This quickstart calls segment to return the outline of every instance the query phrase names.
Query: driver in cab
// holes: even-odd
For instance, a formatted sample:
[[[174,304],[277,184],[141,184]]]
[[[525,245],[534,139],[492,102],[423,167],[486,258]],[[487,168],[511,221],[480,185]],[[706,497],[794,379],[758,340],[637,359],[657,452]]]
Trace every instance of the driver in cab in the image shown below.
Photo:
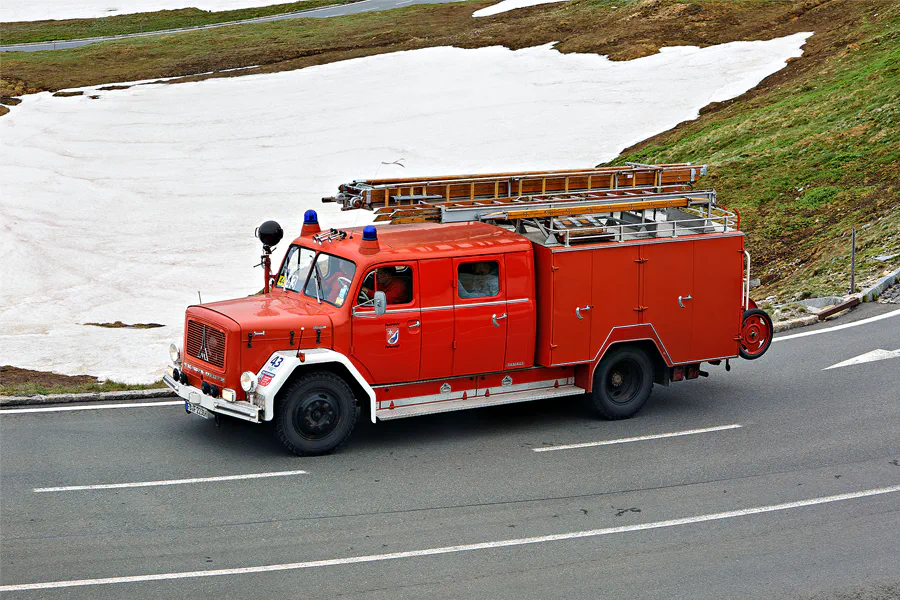
[[[374,297],[374,291],[381,291],[385,293],[387,304],[405,304],[411,301],[411,297],[410,282],[405,278],[397,276],[394,267],[378,268],[375,274],[375,290],[371,289],[371,279],[367,278],[363,291],[369,299]]]
[[[330,257],[328,264],[328,272],[325,277],[323,283],[323,292],[326,300],[340,306],[343,304],[355,271],[355,266],[350,262],[334,257]]]

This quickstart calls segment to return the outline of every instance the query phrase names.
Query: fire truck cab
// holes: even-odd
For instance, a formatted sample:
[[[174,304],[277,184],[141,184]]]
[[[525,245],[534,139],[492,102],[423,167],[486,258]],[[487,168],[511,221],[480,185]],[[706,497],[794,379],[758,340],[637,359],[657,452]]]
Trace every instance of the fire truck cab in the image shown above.
[[[661,199],[659,191],[623,203],[616,193],[602,201],[581,197],[599,193],[587,182],[587,192],[528,196],[499,191],[487,209],[455,204],[451,186],[437,202],[411,204],[401,210],[385,201],[392,223],[339,230],[322,230],[315,212],[307,210],[300,236],[291,242],[280,268],[269,274],[268,255],[281,238],[281,228],[269,221],[257,233],[265,247],[266,291],[261,295],[188,307],[183,347],[174,346],[164,382],[185,400],[186,410],[204,417],[226,415],[253,422],[274,420],[284,446],[300,456],[330,453],[348,438],[361,411],[375,421],[564,396],[586,396],[596,413],[611,419],[631,417],[645,404],[653,386],[706,375],[700,363],[720,364],[736,357],[759,358],[771,342],[771,320],[748,298],[749,260],[734,214],[714,206],[714,197],[680,189]],[[436,207],[443,213],[437,222],[416,212]],[[352,206],[360,196],[343,200]]]

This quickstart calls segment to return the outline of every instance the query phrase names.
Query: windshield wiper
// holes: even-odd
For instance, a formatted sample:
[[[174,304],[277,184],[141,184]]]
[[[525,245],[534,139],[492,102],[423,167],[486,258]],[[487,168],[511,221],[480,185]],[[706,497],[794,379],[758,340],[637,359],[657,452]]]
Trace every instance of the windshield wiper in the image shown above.
[[[322,277],[318,265],[314,263],[314,276],[316,296],[317,301],[320,305],[322,302],[320,291],[320,284]]]

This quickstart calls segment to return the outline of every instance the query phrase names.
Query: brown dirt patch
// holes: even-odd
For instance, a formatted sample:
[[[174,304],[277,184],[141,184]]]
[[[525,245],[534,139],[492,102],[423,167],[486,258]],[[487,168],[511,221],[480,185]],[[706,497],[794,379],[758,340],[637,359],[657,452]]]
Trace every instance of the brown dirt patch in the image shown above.
[[[93,326],[107,328],[121,328],[144,329],[160,328],[166,325],[155,323],[147,323],[127,324],[120,321],[109,323],[99,323],[93,322],[83,323],[87,326]]]
[[[0,367],[0,389],[21,384],[30,384],[48,387],[94,385],[99,382],[96,377],[86,375],[68,376],[47,372],[37,371],[4,365]]]

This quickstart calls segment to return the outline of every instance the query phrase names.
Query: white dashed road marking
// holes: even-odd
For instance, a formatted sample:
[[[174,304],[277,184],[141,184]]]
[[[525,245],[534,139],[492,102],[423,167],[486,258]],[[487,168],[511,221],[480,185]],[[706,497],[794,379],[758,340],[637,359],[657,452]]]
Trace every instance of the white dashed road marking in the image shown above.
[[[46,412],[59,412],[109,409],[165,406],[184,405],[184,400],[178,400],[174,401],[147,402],[137,403],[127,403],[105,404],[88,405],[66,406],[31,408],[21,408],[0,410],[0,415],[15,414]]]
[[[247,474],[184,479],[121,483],[113,484],[103,484],[39,488],[34,489],[34,493],[113,489],[160,486],[164,486],[211,482],[241,480],[290,476],[306,474],[308,472],[301,470]]]
[[[540,536],[390,553],[238,568],[163,573],[128,576],[7,585],[0,586],[0,592],[37,590],[57,588],[143,582],[284,571],[321,567],[379,562],[384,561],[536,544],[672,527],[787,510],[900,492],[900,485],[785,503],[648,523]]]
[[[844,329],[863,325],[893,317],[900,316],[900,309],[894,311],[868,318],[832,327],[783,336],[773,338],[772,343],[793,339],[832,332]]]
[[[900,349],[892,351],[877,349],[822,369],[826,370],[866,363],[896,358],[900,358]]]
[[[642,441],[676,437],[743,428],[738,424],[728,425],[666,433],[641,436],[602,441],[533,448],[533,452],[544,452],[610,445]]]

